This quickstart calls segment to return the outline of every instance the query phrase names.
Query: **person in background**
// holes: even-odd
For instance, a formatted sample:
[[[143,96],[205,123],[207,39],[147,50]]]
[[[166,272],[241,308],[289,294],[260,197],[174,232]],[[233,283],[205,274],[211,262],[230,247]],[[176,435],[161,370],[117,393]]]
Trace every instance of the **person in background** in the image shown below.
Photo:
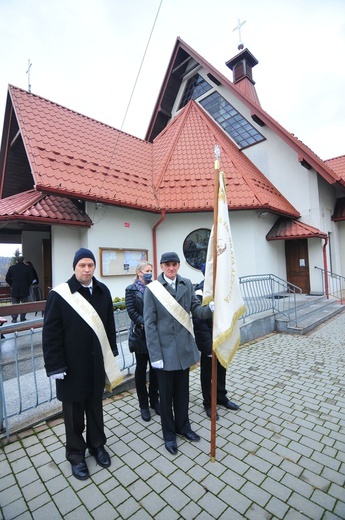
[[[199,362],[199,353],[194,340],[190,314],[203,318],[211,318],[213,302],[203,308],[195,293],[191,281],[178,275],[180,260],[176,252],[168,252],[161,255],[160,266],[162,271],[157,280],[150,283],[144,294],[144,320],[147,343],[151,364],[157,371],[160,400],[162,430],[166,448],[169,453],[176,454],[178,450],[176,440],[177,433],[190,441],[200,441],[199,435],[192,430],[189,419],[189,368]]]
[[[15,264],[10,266],[6,275],[5,279],[7,283],[11,288],[11,300],[13,304],[25,303],[29,301],[30,293],[30,288],[32,281],[32,272],[29,266],[25,264],[23,256],[18,256]],[[20,321],[26,321],[26,313],[20,313]],[[14,314],[12,317],[12,323],[17,323],[18,314]]]
[[[32,301],[36,301],[40,299],[37,294],[39,282],[39,280],[37,272],[34,267],[31,261],[25,260],[25,264],[29,266],[31,268],[32,274],[32,282],[30,288],[30,300]]]
[[[32,283],[33,285],[37,285],[39,284],[39,280],[37,272],[34,267],[31,261],[26,260],[25,263],[27,265],[31,268],[32,274]]]
[[[193,317],[193,323],[196,343],[198,348],[201,353],[200,366],[200,377],[203,400],[203,404],[207,417],[211,418],[211,402],[212,372],[212,345],[213,347],[212,336],[213,324],[212,319],[203,320],[197,317]],[[221,405],[230,410],[236,411],[240,407],[231,401],[226,397],[227,393],[226,388],[226,370],[217,359],[217,404]],[[204,288],[204,279],[195,288],[196,293],[201,302]],[[205,264],[202,264],[200,269],[203,275],[205,275]],[[216,417],[218,420],[218,413]]]
[[[146,342],[143,312],[143,303],[144,293],[147,286],[152,280],[152,264],[144,261],[138,264],[136,268],[136,278],[133,284],[129,285],[126,289],[125,296],[126,309],[131,320],[128,343],[130,351],[134,352],[136,360],[135,377],[135,381],[141,416],[144,421],[149,421],[151,417],[149,406],[160,416],[160,409],[158,393],[158,385],[156,371],[152,367],[150,363]],[[147,366],[149,363],[149,390],[147,390]]]
[[[94,277],[96,262],[92,251],[81,247],[75,254],[73,262],[74,275],[65,283],[54,288],[48,295],[45,311],[42,339],[46,375],[56,380],[57,398],[61,401],[66,433],[66,457],[72,467],[72,473],[77,479],[84,480],[90,476],[85,459],[86,447],[101,467],[108,468],[111,464],[111,459],[104,447],[106,443],[104,427],[102,399],[105,386],[105,374],[107,369],[104,359],[106,354],[105,347],[111,350],[114,356],[118,355],[112,298],[109,289]],[[86,415],[86,442],[84,439],[85,419]]]

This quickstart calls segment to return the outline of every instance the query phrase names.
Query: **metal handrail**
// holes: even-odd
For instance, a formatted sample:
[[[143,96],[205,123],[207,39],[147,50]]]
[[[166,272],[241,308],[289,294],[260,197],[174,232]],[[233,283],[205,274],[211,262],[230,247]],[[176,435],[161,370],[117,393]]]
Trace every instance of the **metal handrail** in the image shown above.
[[[323,291],[325,294],[325,276],[327,276],[328,284],[328,294],[339,300],[342,305],[344,303],[345,295],[345,277],[341,275],[335,273],[331,271],[325,270],[315,265],[314,268],[320,271],[322,283]]]
[[[297,326],[297,316],[296,293],[301,294],[303,289],[273,274],[263,274],[261,275],[250,275],[239,278],[240,290],[247,310],[241,319],[245,322],[246,317],[263,312],[272,311],[272,314],[281,314],[290,317],[292,312],[295,316],[295,320]]]
[[[9,438],[9,419],[48,403],[56,399],[55,385],[47,377],[43,366],[42,349],[42,328],[32,329],[24,331],[17,332],[0,339],[0,432],[5,430],[7,438]],[[127,311],[118,309],[114,313],[117,335],[117,343],[119,355],[116,359],[120,370],[125,375],[131,375],[131,371],[135,366],[135,355],[128,350],[128,333],[130,321]]]

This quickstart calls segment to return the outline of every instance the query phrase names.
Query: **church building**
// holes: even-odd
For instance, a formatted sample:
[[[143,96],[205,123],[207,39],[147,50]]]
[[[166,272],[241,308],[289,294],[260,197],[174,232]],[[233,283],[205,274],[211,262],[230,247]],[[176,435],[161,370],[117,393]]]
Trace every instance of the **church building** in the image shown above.
[[[0,154],[0,222],[2,243],[21,243],[23,255],[32,261],[39,274],[45,299],[51,287],[71,276],[74,252],[81,246],[94,251],[97,263],[95,276],[107,284],[113,297],[123,297],[126,286],[133,281],[136,263],[146,258],[153,263],[155,275],[160,274],[159,259],[164,251],[176,251],[181,259],[180,274],[197,283],[202,277],[199,266],[205,261],[208,240],[213,221],[214,187],[214,146],[219,145],[221,170],[225,173],[232,237],[239,277],[270,273],[299,287],[307,294],[321,294],[324,290],[323,269],[345,276],[345,156],[323,161],[310,148],[285,129],[261,107],[255,85],[253,68],[259,63],[248,49],[243,48],[224,65],[221,73],[181,39],[177,38],[148,127],[145,139],[139,139],[25,90],[9,84]]]

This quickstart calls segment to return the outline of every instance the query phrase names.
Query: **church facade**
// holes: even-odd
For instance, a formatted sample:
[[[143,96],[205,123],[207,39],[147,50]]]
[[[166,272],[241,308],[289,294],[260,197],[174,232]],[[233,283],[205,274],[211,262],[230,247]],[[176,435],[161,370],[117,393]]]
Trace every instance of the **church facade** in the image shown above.
[[[23,246],[23,254],[33,262],[44,282],[44,297],[51,287],[64,280],[71,274],[73,254],[80,246],[93,250],[97,261],[96,276],[108,285],[114,298],[124,296],[124,289],[133,280],[136,262],[145,257],[154,264],[155,274],[159,274],[160,253],[173,250],[179,254],[181,261],[180,273],[196,283],[201,280],[200,265],[205,260],[208,238],[213,222],[214,178],[214,146],[219,145],[221,170],[225,173],[232,237],[239,276],[271,273],[300,287],[304,293],[322,293],[324,289],[323,269],[345,276],[344,236],[345,232],[345,157],[323,161],[303,143],[287,131],[261,107],[253,77],[253,69],[258,62],[248,49],[240,49],[238,54],[226,63],[226,73],[220,72],[178,37],[174,47],[145,138],[141,140],[33,94],[9,85],[0,156],[1,199],[0,208],[1,242],[20,241]]]

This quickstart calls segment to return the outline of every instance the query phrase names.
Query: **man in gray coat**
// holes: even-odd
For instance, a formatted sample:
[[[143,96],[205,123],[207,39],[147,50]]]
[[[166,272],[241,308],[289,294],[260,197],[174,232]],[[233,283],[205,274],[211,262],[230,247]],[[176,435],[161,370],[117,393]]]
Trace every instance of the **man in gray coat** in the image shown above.
[[[169,453],[176,454],[177,450],[176,435],[179,434],[191,441],[199,441],[201,437],[192,431],[188,415],[189,401],[189,369],[199,361],[199,353],[195,343],[191,321],[191,315],[204,319],[212,318],[213,302],[208,306],[202,307],[200,302],[194,291],[191,281],[177,274],[180,267],[180,259],[175,252],[163,253],[160,262],[162,271],[157,280],[148,285],[144,295],[144,318],[147,346],[152,367],[157,369],[157,374],[160,397],[162,430],[166,448]]]

